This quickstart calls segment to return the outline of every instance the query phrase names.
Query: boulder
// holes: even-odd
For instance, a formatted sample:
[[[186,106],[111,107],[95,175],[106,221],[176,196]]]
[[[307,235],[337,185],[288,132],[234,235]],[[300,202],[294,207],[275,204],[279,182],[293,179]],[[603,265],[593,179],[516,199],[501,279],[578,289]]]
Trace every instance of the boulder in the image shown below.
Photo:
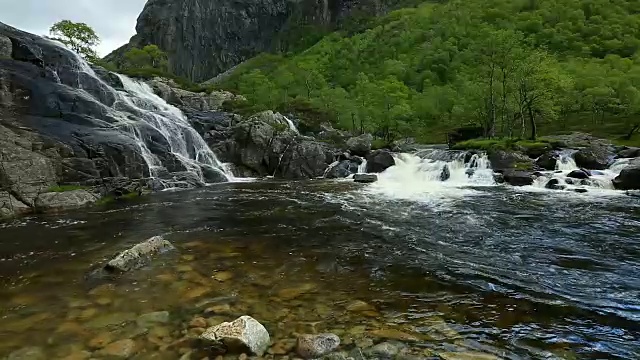
[[[614,178],[613,183],[614,187],[619,190],[636,190],[640,189],[640,163],[633,163],[623,169],[618,176]]]
[[[618,150],[617,157],[620,158],[631,158],[640,157],[640,148],[634,147],[627,147],[623,149],[619,151]]]
[[[377,175],[373,174],[355,174],[354,177],[354,181],[360,183],[372,183],[377,181],[378,179]]]
[[[550,170],[554,170],[556,169],[556,165],[558,160],[554,152],[546,152],[536,159],[535,164],[539,167],[543,169]]]
[[[367,162],[366,173],[380,173],[384,171],[388,168],[395,165],[395,160],[393,156],[389,151],[383,150],[377,150],[370,153],[366,158]]]
[[[591,175],[589,171],[585,169],[577,169],[572,171],[566,176],[568,177],[578,179],[588,179]]]
[[[180,89],[172,80],[161,78],[155,78],[147,82],[158,96],[159,96],[169,103],[181,107],[185,107],[197,110],[204,111],[212,110],[217,111],[222,109],[222,105],[226,101],[242,98],[226,91],[213,91],[209,93],[201,92],[197,93]]]
[[[373,140],[373,136],[367,133],[361,135],[357,137],[353,137],[347,140],[346,144],[349,151],[352,155],[362,156],[366,156],[371,150]]]
[[[445,181],[449,179],[451,175],[450,172],[448,165],[445,164],[443,167],[439,177],[440,181]]]
[[[351,169],[351,161],[347,160],[342,161],[333,163],[327,169],[324,175],[324,177],[328,179],[345,178],[352,174]]]
[[[587,189],[581,188],[576,188],[571,190],[577,193],[587,193],[588,191]]]
[[[491,164],[493,170],[499,172],[509,169],[517,168],[520,169],[533,169],[534,161],[526,155],[516,151],[510,151],[498,150],[489,152],[488,157]]]
[[[601,146],[594,146],[588,148],[582,149],[577,151],[573,156],[576,163],[579,167],[589,169],[602,170],[607,169],[611,159],[613,158],[610,148]]]
[[[504,170],[503,175],[504,181],[509,184],[515,186],[524,186],[533,184],[533,173],[529,171],[524,171],[512,169],[509,169],[505,171]]]
[[[78,190],[60,192],[53,192],[43,193],[38,196],[35,201],[35,208],[39,211],[57,211],[82,207],[93,204],[98,200],[95,195],[85,190],[80,189]]]
[[[334,351],[340,346],[340,339],[337,335],[330,333],[309,335],[309,334],[300,335],[297,340],[296,351],[298,355],[305,359],[312,359],[321,357]]]
[[[554,179],[550,179],[545,185],[545,188],[553,190],[563,190],[567,187],[563,185],[560,185],[560,183],[559,179],[553,178]]]
[[[270,344],[270,337],[265,327],[256,320],[249,316],[243,316],[231,322],[225,322],[207,329],[200,337],[205,340],[224,344],[229,352],[241,354],[242,353],[250,353],[258,356],[262,356]]]
[[[136,245],[129,249],[123,251],[110,260],[103,268],[108,272],[125,272],[145,266],[155,256],[175,249],[175,247],[161,236],[155,236],[147,240]]]

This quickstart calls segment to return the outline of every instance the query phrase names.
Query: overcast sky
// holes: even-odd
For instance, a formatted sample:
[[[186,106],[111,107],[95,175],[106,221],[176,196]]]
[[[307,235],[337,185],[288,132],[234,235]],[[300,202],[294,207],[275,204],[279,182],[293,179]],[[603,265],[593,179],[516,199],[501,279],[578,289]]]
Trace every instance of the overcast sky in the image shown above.
[[[127,42],[131,36],[135,34],[136,20],[147,0],[0,0],[0,21],[19,29],[40,35],[48,35],[48,29],[56,22],[62,20],[68,20],[87,23],[97,32],[102,41],[97,50],[102,57]]]

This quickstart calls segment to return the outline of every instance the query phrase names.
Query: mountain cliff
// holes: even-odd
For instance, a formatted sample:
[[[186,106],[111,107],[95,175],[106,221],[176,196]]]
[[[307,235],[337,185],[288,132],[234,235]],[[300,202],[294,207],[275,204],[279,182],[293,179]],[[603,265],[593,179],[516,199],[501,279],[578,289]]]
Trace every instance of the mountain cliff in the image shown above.
[[[137,34],[125,45],[107,56],[107,60],[118,63],[129,48],[155,44],[168,53],[170,72],[197,82],[207,80],[241,62],[265,51],[287,51],[296,41],[312,41],[352,16],[366,16],[384,13],[389,8],[402,5],[412,1],[402,0],[251,0],[244,1],[228,0],[149,0],[139,17],[136,28]]]

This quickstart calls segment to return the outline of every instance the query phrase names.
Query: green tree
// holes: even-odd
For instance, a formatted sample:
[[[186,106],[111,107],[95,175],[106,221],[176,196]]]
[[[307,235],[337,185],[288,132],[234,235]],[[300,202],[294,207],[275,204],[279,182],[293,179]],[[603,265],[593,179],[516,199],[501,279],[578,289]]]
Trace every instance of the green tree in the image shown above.
[[[162,71],[167,71],[167,55],[156,45],[147,45],[142,48],[133,48],[126,52],[124,56],[125,58],[125,63],[124,67],[128,69],[138,69],[149,68],[158,69]]]
[[[75,23],[69,20],[63,20],[54,24],[49,30],[52,38],[62,43],[89,61],[95,61],[98,57],[95,48],[100,42],[100,38],[91,27],[84,23]]]

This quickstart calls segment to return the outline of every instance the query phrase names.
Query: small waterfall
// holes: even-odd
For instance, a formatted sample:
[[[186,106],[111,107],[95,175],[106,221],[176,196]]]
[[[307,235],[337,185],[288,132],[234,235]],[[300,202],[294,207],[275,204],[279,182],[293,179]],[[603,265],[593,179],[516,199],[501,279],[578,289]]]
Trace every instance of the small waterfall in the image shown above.
[[[367,171],[367,160],[363,158],[362,161],[358,167],[357,173],[366,173]]]
[[[292,120],[291,121],[288,117],[284,116],[284,118],[288,124],[288,125],[290,129],[291,130],[297,134],[299,134],[299,132]]]
[[[573,160],[573,155],[576,151],[564,151],[557,154],[559,155],[558,159],[556,163],[556,170],[563,171],[569,171],[574,170],[578,168],[574,159]]]
[[[403,153],[395,155],[396,165],[389,168],[379,175],[379,180],[368,187],[366,191],[383,195],[390,198],[411,200],[420,199],[429,201],[435,198],[453,198],[475,192],[472,187],[496,185],[493,176],[493,172],[486,154],[472,154],[464,152],[459,152],[439,150],[429,150],[413,154]]]
[[[614,188],[612,181],[629,162],[629,159],[618,159],[607,170],[587,170],[589,173],[589,177],[584,179],[580,179],[568,176],[572,171],[582,171],[577,165],[573,158],[574,150],[569,150],[559,152],[555,171],[541,171],[539,176],[534,180],[533,187],[541,189],[566,190],[580,192],[599,190],[613,190]]]

